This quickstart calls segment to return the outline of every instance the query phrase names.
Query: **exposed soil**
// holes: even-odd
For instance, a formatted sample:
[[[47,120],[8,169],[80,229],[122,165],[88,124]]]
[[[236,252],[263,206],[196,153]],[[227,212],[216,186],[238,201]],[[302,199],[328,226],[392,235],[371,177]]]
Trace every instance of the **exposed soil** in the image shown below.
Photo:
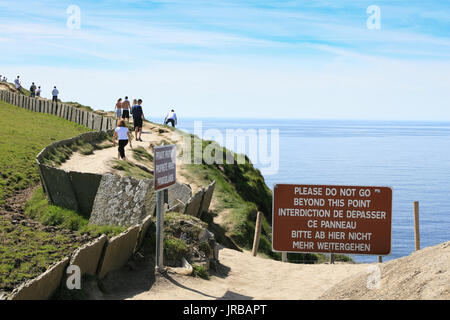
[[[433,299],[437,299],[450,300],[450,241],[442,244],[417,251],[408,256],[390,261],[386,263],[376,265],[379,269],[372,268],[354,277],[346,279],[329,290],[322,295],[321,299],[386,299],[390,300],[403,299],[412,299],[416,300]],[[378,273],[380,275],[379,282],[374,281]]]

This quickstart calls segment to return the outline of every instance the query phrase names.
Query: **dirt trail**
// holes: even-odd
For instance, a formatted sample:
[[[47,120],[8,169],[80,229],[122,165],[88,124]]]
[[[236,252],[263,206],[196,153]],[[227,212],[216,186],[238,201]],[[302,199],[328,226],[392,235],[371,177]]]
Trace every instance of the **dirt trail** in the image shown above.
[[[111,147],[100,150],[96,150],[92,155],[83,155],[80,153],[75,153],[64,163],[59,167],[62,169],[68,171],[76,171],[90,173],[97,173],[101,174],[108,173],[123,174],[123,172],[116,170],[111,167],[111,161],[117,159],[118,153],[117,147]],[[150,148],[150,144],[156,145],[160,145],[164,140],[178,145],[178,153],[180,156],[183,139],[178,132],[168,129],[156,124],[144,122],[142,136],[142,142],[134,140],[132,142],[133,148],[142,147],[146,149],[151,155],[153,153]],[[177,180],[182,183],[190,184],[194,191],[200,187],[187,180],[183,174],[183,165],[181,161],[177,161]],[[125,149],[127,160],[133,163],[142,165],[142,163],[134,159],[130,145],[129,143]],[[164,132],[160,132],[160,130],[164,130]],[[153,170],[152,166],[149,167]]]
[[[364,264],[340,264],[330,265],[326,264],[310,265],[305,265],[286,263],[259,257],[254,257],[248,252],[239,252],[231,249],[224,248],[220,249],[220,264],[219,272],[211,276],[211,280],[205,280],[188,276],[172,275],[168,278],[160,277],[148,292],[141,293],[128,298],[135,300],[162,300],[166,299],[173,300],[210,299],[285,299],[289,300],[298,299],[316,299],[329,289],[344,279],[365,272],[368,266]]]

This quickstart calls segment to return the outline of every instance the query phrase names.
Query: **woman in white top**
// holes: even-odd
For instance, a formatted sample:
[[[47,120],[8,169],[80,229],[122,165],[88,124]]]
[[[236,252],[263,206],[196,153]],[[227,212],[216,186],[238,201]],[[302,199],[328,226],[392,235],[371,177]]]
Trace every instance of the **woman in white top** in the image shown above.
[[[118,125],[114,132],[113,139],[113,145],[116,146],[116,141],[118,137],[118,159],[126,160],[125,151],[125,147],[130,141],[130,146],[132,149],[132,145],[131,143],[132,137],[123,119],[122,119],[118,121]]]

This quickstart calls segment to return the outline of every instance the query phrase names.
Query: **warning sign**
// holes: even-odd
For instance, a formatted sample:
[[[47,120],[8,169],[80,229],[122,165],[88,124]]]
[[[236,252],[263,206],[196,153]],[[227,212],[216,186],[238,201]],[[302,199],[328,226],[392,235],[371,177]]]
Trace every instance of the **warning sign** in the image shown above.
[[[160,191],[167,188],[172,185],[176,182],[176,145],[169,145],[167,146],[158,146],[154,148],[154,191]]]
[[[381,255],[390,255],[391,249],[392,188],[387,187],[339,186],[278,184],[274,186],[273,200],[272,243],[273,251],[298,252],[306,252]]]

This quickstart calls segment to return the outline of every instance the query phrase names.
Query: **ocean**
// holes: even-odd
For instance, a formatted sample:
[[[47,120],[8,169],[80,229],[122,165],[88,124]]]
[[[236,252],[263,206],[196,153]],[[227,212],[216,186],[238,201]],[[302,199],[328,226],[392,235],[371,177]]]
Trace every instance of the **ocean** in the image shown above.
[[[272,190],[274,184],[284,183],[305,184],[380,186],[389,186],[393,188],[392,245],[391,255],[382,259],[386,261],[408,255],[415,250],[413,206],[414,201],[420,201],[420,225],[421,247],[431,246],[450,240],[450,122],[370,121],[344,120],[292,120],[218,119],[181,119],[177,127],[194,134],[194,121],[201,121],[203,133],[209,129],[216,129],[225,136],[226,129],[256,129],[279,130],[279,169],[276,174],[264,175],[267,184]],[[377,262],[377,256],[353,255],[355,262]],[[255,166],[260,169],[265,166],[260,164],[250,157]]]

